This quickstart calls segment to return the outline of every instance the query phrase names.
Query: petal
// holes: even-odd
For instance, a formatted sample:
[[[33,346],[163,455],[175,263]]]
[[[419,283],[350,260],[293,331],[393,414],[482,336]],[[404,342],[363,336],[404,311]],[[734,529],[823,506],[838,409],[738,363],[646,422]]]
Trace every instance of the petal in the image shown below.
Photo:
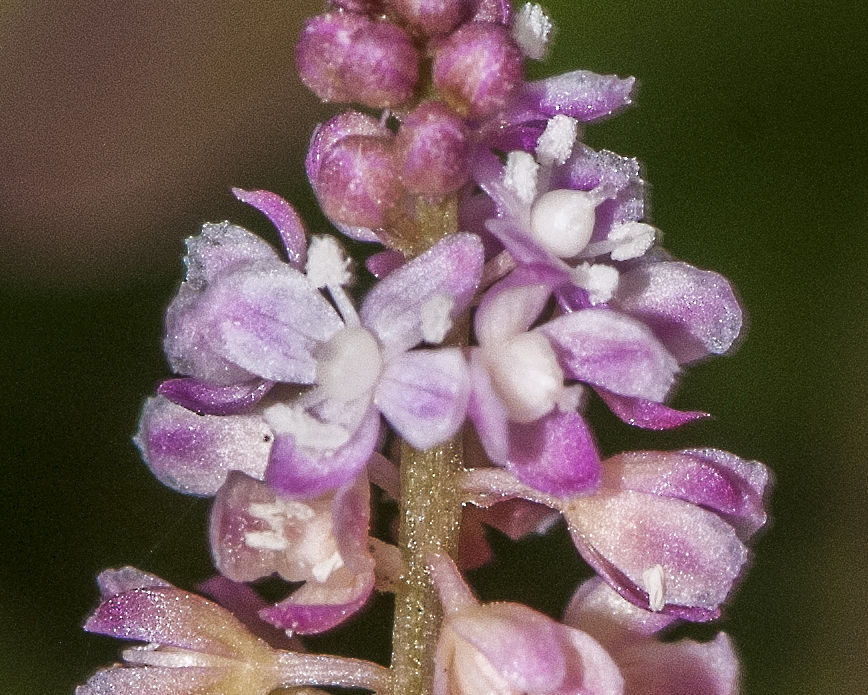
[[[466,415],[470,389],[470,379],[465,359],[459,348],[444,348],[437,350],[421,350],[405,353],[392,361],[384,371],[376,388],[374,402],[389,422],[410,445],[422,451],[442,443],[454,435],[463,423]]]
[[[254,269],[235,273],[214,286],[202,297],[202,311],[208,314],[212,327],[210,342],[223,356],[252,373],[269,380],[306,384],[315,380],[316,361],[311,352],[343,327],[343,322],[333,308],[302,274],[286,266],[264,270]]]
[[[386,250],[374,254],[365,261],[365,266],[376,278],[381,279],[405,263],[405,258],[400,252],[393,250]]]
[[[526,86],[522,99],[522,103],[532,103],[539,112],[549,116],[561,113],[583,122],[588,122],[607,116],[631,103],[631,94],[635,79],[631,77],[622,79],[612,75],[600,75],[582,70],[578,70],[530,83]]]
[[[265,215],[276,227],[287,254],[290,265],[299,271],[303,271],[306,261],[307,243],[306,232],[303,222],[291,204],[276,194],[264,190],[246,191],[239,188],[233,188],[232,192],[240,201],[250,204]]]
[[[490,288],[483,297],[474,320],[474,329],[480,345],[498,345],[506,339],[528,330],[541,314],[554,288],[562,279],[545,266],[521,266]]]
[[[655,430],[666,430],[676,428],[697,420],[710,417],[709,414],[698,411],[679,411],[668,407],[660,403],[639,398],[617,395],[598,387],[597,392],[616,416],[624,422],[633,426]]]
[[[619,313],[604,309],[586,309],[554,319],[537,329],[551,340],[563,367],[575,379],[602,387],[619,395],[638,397],[658,402],[664,399],[673,384],[679,366],[676,361],[644,325]]]
[[[199,291],[212,282],[220,275],[228,273],[249,265],[258,263],[279,264],[280,260],[273,248],[258,236],[241,227],[227,222],[217,224],[207,223],[203,225],[201,235],[186,239],[187,253],[184,261],[187,268],[186,283]]]
[[[199,416],[159,395],[146,401],[134,441],[151,471],[164,484],[185,494],[213,496],[224,482],[229,470],[240,470],[258,479],[264,475],[272,445],[273,433],[260,415]]]
[[[200,415],[232,415],[246,413],[256,405],[271,388],[275,382],[259,379],[226,386],[214,386],[192,377],[164,381],[158,388],[158,393],[177,404]]]
[[[483,247],[478,237],[470,234],[456,234],[446,238],[424,253],[405,265],[393,271],[370,291],[363,303],[360,312],[362,324],[377,335],[388,354],[395,355],[411,348],[423,341],[422,320],[423,307],[430,301],[443,296],[453,301],[450,317],[454,319],[462,314],[469,304],[478,285],[483,263]]]
[[[480,441],[487,455],[495,464],[506,465],[509,453],[509,424],[507,411],[494,390],[489,375],[482,362],[481,351],[477,348],[470,348],[471,395],[468,404],[468,416],[473,423]]]
[[[172,585],[158,577],[149,573],[128,566],[117,570],[105,570],[98,575],[97,582],[100,589],[101,597],[105,599],[135,589],[150,587],[171,587]]]
[[[509,457],[506,467],[522,482],[546,493],[564,497],[592,492],[599,488],[601,477],[600,459],[591,433],[582,416],[575,412],[562,412],[556,411],[528,424],[509,423],[510,446]]]
[[[645,586],[644,572],[659,565],[662,569],[664,580],[664,612],[691,620],[708,620],[718,617],[720,605],[724,602],[747,559],[747,550],[730,526],[715,514],[685,501],[632,491],[573,498],[562,509],[575,544],[584,558],[622,597],[643,608],[649,609],[649,587]]]
[[[226,670],[218,668],[194,667],[179,668],[161,667],[142,667],[130,668],[114,666],[99,671],[88,680],[87,684],[76,689],[75,695],[201,695],[212,692],[211,688],[217,685],[227,674]]]
[[[740,334],[743,320],[741,307],[729,282],[718,273],[702,270],[681,262],[658,262],[644,264],[622,276],[613,305],[647,323],[681,363],[689,362],[710,354],[722,354],[730,349]]]
[[[380,417],[376,408],[369,408],[358,427],[352,434],[348,443],[337,449],[318,449],[298,446],[293,435],[279,435],[275,439],[265,476],[266,482],[281,494],[300,499],[314,497],[338,488],[354,479],[366,463],[378,441],[380,425]]]

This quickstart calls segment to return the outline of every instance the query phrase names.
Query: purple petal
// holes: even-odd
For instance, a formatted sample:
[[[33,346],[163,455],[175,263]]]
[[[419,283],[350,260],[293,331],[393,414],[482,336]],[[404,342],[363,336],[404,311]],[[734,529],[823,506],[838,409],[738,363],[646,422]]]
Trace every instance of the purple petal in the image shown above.
[[[682,262],[659,262],[644,264],[622,276],[613,305],[647,323],[681,363],[695,360],[710,354],[722,354],[729,350],[739,335],[742,327],[742,311],[735,293],[726,278],[714,272],[701,270]]]
[[[494,390],[488,373],[481,361],[481,351],[477,348],[471,348],[470,355],[471,394],[468,404],[468,416],[473,423],[480,441],[487,455],[495,464],[503,465],[507,463],[509,452],[509,424],[507,411]]]
[[[306,261],[307,247],[306,231],[302,221],[292,205],[276,194],[264,190],[246,191],[239,188],[233,188],[232,192],[239,200],[251,205],[264,214],[276,227],[287,254],[290,265],[298,270],[303,272]]]
[[[392,250],[386,250],[381,252],[374,254],[367,259],[365,263],[367,268],[377,279],[381,279],[405,263],[405,258],[400,252]]]
[[[161,397],[147,399],[143,409],[138,432],[134,440],[149,468],[162,483],[185,494],[213,496],[224,482],[229,470],[240,470],[256,478],[262,478],[267,465],[273,437],[272,431],[259,415],[219,416],[200,416]]]
[[[160,667],[141,667],[131,668],[114,666],[99,671],[88,680],[87,684],[76,689],[75,695],[199,695],[206,692],[229,674],[226,669],[207,667],[188,667],[182,668]]]
[[[639,398],[617,395],[598,387],[597,392],[616,416],[624,422],[633,426],[655,430],[666,430],[676,428],[697,420],[710,417],[709,414],[699,411],[679,411],[668,407],[662,404]]]
[[[506,152],[519,150],[531,153],[535,153],[539,138],[545,130],[547,123],[546,119],[533,119],[508,125],[492,133],[487,139],[487,146]]]
[[[366,463],[378,441],[380,425],[380,416],[376,408],[370,407],[348,443],[335,450],[321,450],[298,446],[293,435],[276,436],[265,475],[266,482],[282,494],[298,499],[311,498],[336,489],[354,479]]]
[[[543,492],[562,497],[593,492],[599,488],[601,477],[600,459],[591,433],[582,416],[575,412],[561,412],[557,411],[529,424],[509,423],[510,446],[509,457],[506,467],[522,482]]]
[[[105,570],[98,575],[97,582],[100,589],[101,597],[105,599],[136,589],[151,587],[171,587],[172,585],[158,577],[149,573],[128,566],[117,570]]]
[[[409,352],[399,356],[388,365],[381,377],[374,396],[374,402],[392,426],[413,447],[424,450],[445,442],[456,433],[465,420],[470,389],[470,379],[466,362],[459,348],[444,348],[437,350],[421,350]]]
[[[302,274],[285,265],[265,272],[255,269],[235,273],[210,289],[203,297],[203,311],[207,316],[205,328],[211,327],[211,343],[223,355],[249,372],[269,380],[305,384],[313,383],[316,373],[316,361],[311,352],[343,327],[343,322],[333,308]]]
[[[564,114],[583,122],[589,122],[607,116],[631,103],[631,94],[635,79],[631,77],[622,79],[612,75],[604,76],[581,70],[577,70],[527,84],[521,101],[532,104],[541,113],[548,116]]]
[[[190,377],[164,381],[157,389],[158,393],[176,404],[201,415],[233,415],[245,413],[252,409],[273,386],[274,382],[262,379],[258,379],[228,386],[213,386],[195,378]]]
[[[575,544],[586,561],[625,599],[645,609],[649,609],[649,592],[643,574],[659,565],[663,572],[665,592],[663,612],[694,621],[718,618],[720,605],[724,602],[747,559],[747,550],[736,535],[732,527],[713,513],[682,500],[631,491],[573,498],[562,509]]]
[[[446,238],[424,253],[391,273],[371,290],[363,302],[360,312],[362,324],[377,335],[387,352],[393,355],[403,352],[423,341],[422,316],[429,301],[446,297],[454,302],[449,316],[454,319],[462,314],[469,304],[478,285],[483,263],[483,247],[478,237],[470,234],[456,234]]]
[[[550,339],[564,369],[574,378],[608,390],[620,395],[637,397],[659,402],[665,398],[673,384],[679,366],[676,361],[644,325],[619,313],[604,309],[586,309],[554,319],[537,329]]]

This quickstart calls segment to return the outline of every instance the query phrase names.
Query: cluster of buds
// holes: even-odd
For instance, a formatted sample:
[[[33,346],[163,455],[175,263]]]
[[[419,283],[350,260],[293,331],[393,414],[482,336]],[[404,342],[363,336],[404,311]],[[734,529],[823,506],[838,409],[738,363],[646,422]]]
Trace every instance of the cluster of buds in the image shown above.
[[[716,620],[749,559],[749,542],[765,523],[766,467],[716,449],[628,452],[603,460],[585,414],[588,399],[598,397],[627,424],[658,431],[706,418],[665,404],[684,365],[730,350],[742,331],[742,313],[733,289],[723,276],[673,259],[660,248],[658,231],[644,220],[644,181],[637,161],[582,145],[580,127],[629,105],[633,80],[578,71],[535,82],[525,82],[523,60],[544,58],[552,24],[538,4],[514,10],[507,0],[332,0],[329,11],[308,21],[296,50],[302,80],[324,101],[349,102],[378,113],[348,110],[316,128],[305,167],[325,215],[346,237],[383,246],[365,262],[377,282],[362,298],[353,292],[357,270],[334,236],[309,236],[295,209],[275,193],[235,189],[236,198],[263,213],[278,228],[282,252],[230,221],[206,226],[187,242],[187,277],[167,312],[165,350],[174,374],[145,404],[136,441],[149,468],[165,484],[185,494],[214,497],[209,536],[218,576],[205,587],[223,608],[131,568],[101,575],[104,601],[85,628],[150,644],[125,651],[126,664],[97,673],[78,693],[266,693],[277,687],[346,686],[399,695],[472,695],[479,692],[597,695],[686,693],[732,695],[738,684],[737,658],[726,635],[708,644],[660,642],[659,635],[677,622]],[[519,604],[478,604],[460,572],[490,558],[478,521],[500,528],[515,538],[550,527],[563,517],[577,550],[599,577],[579,587],[561,624]],[[298,636],[329,631],[361,610],[376,590],[397,594],[392,669],[350,659],[306,654]],[[371,483],[401,504],[402,527],[395,537],[371,537]],[[270,605],[255,592],[256,581],[273,576],[304,585]]]

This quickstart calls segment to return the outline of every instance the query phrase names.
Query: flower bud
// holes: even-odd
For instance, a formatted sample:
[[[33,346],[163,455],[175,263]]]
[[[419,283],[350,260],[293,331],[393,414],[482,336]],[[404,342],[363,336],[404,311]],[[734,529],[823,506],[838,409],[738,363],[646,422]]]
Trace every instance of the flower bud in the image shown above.
[[[397,137],[396,144],[404,186],[412,193],[436,196],[445,195],[458,189],[469,179],[468,164],[469,147],[463,121],[451,110],[438,102],[430,102],[418,106],[405,120]]]
[[[444,36],[449,33],[469,17],[473,3],[469,0],[392,0],[391,4],[394,10],[409,23],[428,36]]]
[[[433,68],[433,81],[444,100],[457,111],[472,121],[489,115],[504,107],[512,94],[523,80],[523,56],[506,28],[498,24],[480,22],[465,25],[449,37],[436,51]]]
[[[301,80],[323,101],[356,102],[374,108],[390,108],[406,102],[412,95],[418,76],[418,55],[409,36],[396,25],[383,21],[373,21],[356,14],[341,12],[321,15],[313,18],[306,24],[296,49],[296,60]]]
[[[325,214],[335,222],[358,227],[374,228],[383,227],[384,212],[395,203],[402,192],[398,171],[393,153],[393,140],[388,137],[351,135],[340,140],[323,155],[314,184],[315,189]]]

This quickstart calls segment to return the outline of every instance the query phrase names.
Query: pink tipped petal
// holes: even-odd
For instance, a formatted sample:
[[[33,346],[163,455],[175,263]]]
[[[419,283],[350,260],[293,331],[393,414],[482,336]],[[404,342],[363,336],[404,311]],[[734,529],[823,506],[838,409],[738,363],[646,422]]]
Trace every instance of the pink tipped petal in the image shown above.
[[[522,102],[531,103],[539,112],[549,116],[563,114],[584,122],[590,122],[609,115],[631,103],[631,94],[636,78],[621,78],[611,75],[600,75],[582,70],[578,70],[533,82],[527,85],[522,96]]]
[[[591,433],[582,416],[575,412],[562,412],[556,411],[528,424],[509,423],[510,446],[509,457],[506,467],[522,482],[543,492],[563,497],[594,492],[599,488],[601,477],[600,459]]]
[[[432,304],[446,300],[452,303],[449,318],[458,317],[468,306],[478,285],[483,263],[483,248],[478,236],[460,233],[448,237],[415,259],[392,272],[372,289],[364,300],[360,312],[362,324],[377,335],[387,352],[393,355],[406,351],[423,341],[422,318]]]
[[[297,445],[292,435],[276,436],[265,475],[266,482],[281,494],[300,499],[314,497],[338,488],[354,479],[365,464],[376,446],[379,435],[380,417],[376,408],[369,409],[347,444],[337,449],[321,450]]]
[[[210,496],[215,494],[225,480],[229,470],[240,470],[256,478],[261,478],[265,473],[273,438],[272,431],[259,415],[200,416],[162,397],[147,399],[143,409],[138,432],[134,440],[146,463],[157,478],[166,485],[186,494]]]
[[[161,383],[157,390],[160,395],[179,405],[200,415],[234,415],[249,412],[268,392],[275,383],[261,378],[227,386],[213,386],[194,377],[167,380]]]
[[[306,230],[302,221],[292,205],[278,195],[264,190],[248,191],[238,188],[233,188],[232,192],[239,200],[251,205],[264,214],[276,227],[287,254],[290,265],[298,270],[303,271],[306,262],[307,246]]]
[[[265,273],[260,269],[238,272],[227,278],[203,297],[204,310],[212,317],[212,344],[231,361],[252,373],[269,380],[305,384],[313,383],[316,372],[316,361],[311,352],[319,345],[326,341],[344,325],[333,308],[302,274],[285,265]]]
[[[685,501],[632,491],[626,491],[615,494],[600,494],[590,497],[576,497],[562,508],[574,542],[582,555],[624,598],[644,608],[649,608],[649,595],[656,587],[646,585],[648,572],[658,566],[662,569],[663,611],[689,620],[708,620],[719,616],[719,606],[724,602],[747,559],[747,549],[738,538],[732,527],[713,513]]]
[[[436,350],[421,350],[404,353],[395,359],[388,365],[377,386],[374,401],[387,420],[411,446],[423,450],[441,444],[454,435],[463,423],[466,415],[470,389],[470,379],[465,359],[459,348],[445,348]]]
[[[730,640],[724,633],[719,633],[713,641],[706,643],[698,643],[691,640],[683,640],[672,643],[653,642],[635,645],[619,654],[619,659],[627,685],[626,693],[634,695],[736,695],[739,691],[739,669],[738,658]]]
[[[667,347],[683,364],[712,354],[722,354],[730,349],[740,334],[742,323],[742,311],[735,293],[726,278],[714,272],[701,270],[682,262],[659,262],[644,264],[623,275],[613,305],[635,316],[650,326]]]
[[[488,373],[481,360],[481,351],[477,348],[471,348],[470,354],[471,393],[468,405],[468,416],[473,423],[480,441],[487,455],[495,464],[506,465],[509,454],[509,423],[507,411],[494,390]]]
[[[181,668],[161,667],[131,668],[114,666],[99,671],[88,680],[87,684],[76,689],[75,695],[201,695],[214,692],[212,689],[229,674],[229,670],[210,667],[192,667]]]
[[[639,398],[617,395],[599,387],[597,392],[612,412],[624,422],[633,426],[654,430],[666,430],[680,427],[694,421],[711,417],[710,414],[698,411],[679,411],[659,403]]]
[[[675,359],[643,324],[621,314],[604,309],[580,310],[555,319],[537,329],[551,340],[562,367],[574,378],[611,391],[619,395],[638,397],[658,402],[664,399],[673,385],[678,366]]]

